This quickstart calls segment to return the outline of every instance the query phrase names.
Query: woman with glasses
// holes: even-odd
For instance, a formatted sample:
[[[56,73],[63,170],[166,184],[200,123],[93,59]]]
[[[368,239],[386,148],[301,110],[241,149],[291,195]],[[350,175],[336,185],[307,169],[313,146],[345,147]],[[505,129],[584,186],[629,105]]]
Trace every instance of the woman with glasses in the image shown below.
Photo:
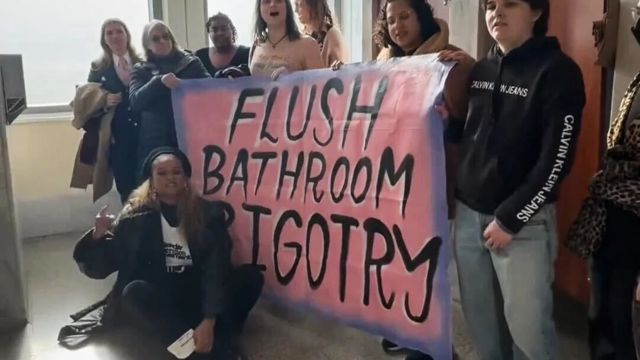
[[[130,87],[130,102],[132,110],[140,113],[140,126],[138,159],[141,164],[151,150],[160,146],[177,146],[177,142],[171,98],[171,90],[177,87],[181,79],[207,78],[211,76],[197,57],[182,50],[177,43],[171,29],[164,23],[158,20],[154,20],[144,27],[142,41],[146,57],[146,61],[135,66],[133,72]]]
[[[249,75],[248,66],[248,60],[250,49],[245,46],[240,46],[236,44],[237,38],[237,30],[230,18],[226,14],[218,13],[208,19],[206,26],[208,34],[213,46],[200,49],[194,53],[199,58],[212,77],[236,77]]]

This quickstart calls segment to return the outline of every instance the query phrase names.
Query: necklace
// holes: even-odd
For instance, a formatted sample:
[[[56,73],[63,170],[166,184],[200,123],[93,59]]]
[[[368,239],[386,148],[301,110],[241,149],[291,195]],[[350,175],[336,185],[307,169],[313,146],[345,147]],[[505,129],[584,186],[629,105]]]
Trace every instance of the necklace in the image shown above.
[[[284,40],[287,36],[287,34],[285,34],[277,41],[275,43],[271,41],[270,37],[268,36],[267,35],[267,40],[271,45],[274,50],[278,44]]]

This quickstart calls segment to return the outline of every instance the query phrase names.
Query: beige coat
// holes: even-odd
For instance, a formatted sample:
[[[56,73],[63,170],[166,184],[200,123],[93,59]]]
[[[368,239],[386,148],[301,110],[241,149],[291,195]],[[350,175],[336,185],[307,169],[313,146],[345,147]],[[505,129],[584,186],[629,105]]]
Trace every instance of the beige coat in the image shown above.
[[[115,112],[115,108],[111,108],[106,114],[101,117],[96,165],[88,165],[80,162],[80,149],[83,143],[80,143],[76,157],[71,180],[70,187],[75,188],[86,189],[88,185],[93,184],[93,200],[94,202],[110,191],[113,185],[113,176],[109,164],[109,157],[111,141],[111,123]],[[91,116],[106,106],[107,92],[101,88],[101,84],[97,83],[88,83],[77,88],[74,99],[71,104],[73,111],[72,125],[77,129],[82,129]]]

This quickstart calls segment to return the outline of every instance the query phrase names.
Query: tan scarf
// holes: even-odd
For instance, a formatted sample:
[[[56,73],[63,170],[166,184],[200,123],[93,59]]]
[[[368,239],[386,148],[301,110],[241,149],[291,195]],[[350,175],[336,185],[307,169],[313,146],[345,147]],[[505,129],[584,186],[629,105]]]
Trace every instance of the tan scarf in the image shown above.
[[[603,169],[596,173],[589,187],[589,197],[585,200],[578,216],[569,231],[568,248],[578,255],[586,258],[592,255],[600,246],[603,240],[606,228],[606,203],[610,202],[628,211],[632,212],[640,218],[640,119],[628,119],[635,97],[640,95],[640,72],[632,82],[623,99],[617,116],[610,127],[607,140],[607,149]],[[632,121],[630,126],[626,128],[626,121]]]

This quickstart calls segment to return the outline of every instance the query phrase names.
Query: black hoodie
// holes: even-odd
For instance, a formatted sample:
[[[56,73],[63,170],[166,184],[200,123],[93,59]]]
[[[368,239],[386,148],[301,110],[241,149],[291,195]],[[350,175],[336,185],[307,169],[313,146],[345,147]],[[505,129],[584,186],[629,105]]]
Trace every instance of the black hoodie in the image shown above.
[[[548,37],[536,37],[505,55],[495,45],[486,59],[479,61],[472,71],[468,116],[461,140],[461,159],[456,194],[459,200],[478,212],[493,215],[505,231],[515,234],[546,204],[556,201],[559,185],[571,168],[575,153],[585,99],[584,86],[581,72],[576,63],[562,52],[557,39]]]

